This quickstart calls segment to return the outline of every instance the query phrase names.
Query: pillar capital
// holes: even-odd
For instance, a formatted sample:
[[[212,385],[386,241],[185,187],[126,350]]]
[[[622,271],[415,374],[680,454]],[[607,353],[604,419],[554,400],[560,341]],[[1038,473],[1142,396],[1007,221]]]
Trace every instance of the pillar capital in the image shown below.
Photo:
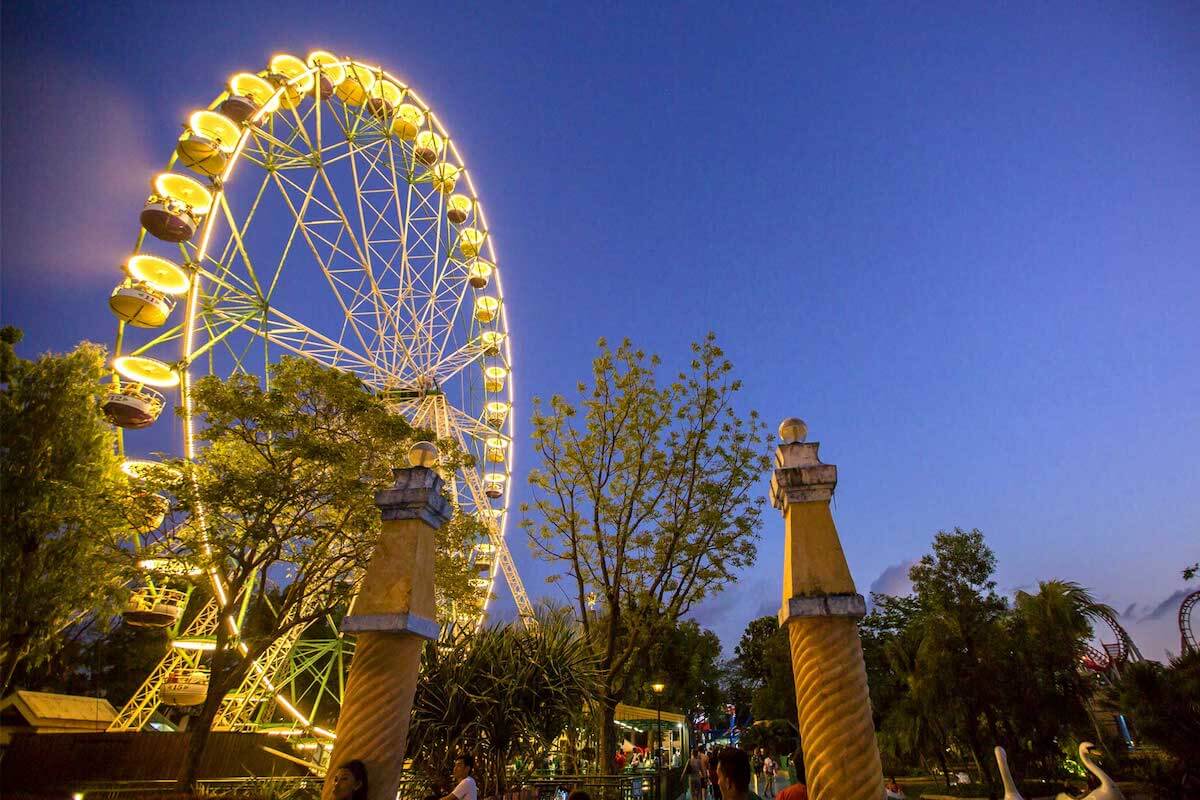
[[[837,465],[823,464],[818,457],[819,442],[795,442],[778,445],[775,456],[776,464],[771,483],[771,498],[773,506],[786,515],[788,507],[794,504],[808,502],[828,502],[833,496],[837,482]]]
[[[442,495],[443,480],[433,469],[422,466],[392,469],[395,480],[395,487],[375,493],[375,501],[384,521],[418,519],[437,530],[452,517],[452,506]]]

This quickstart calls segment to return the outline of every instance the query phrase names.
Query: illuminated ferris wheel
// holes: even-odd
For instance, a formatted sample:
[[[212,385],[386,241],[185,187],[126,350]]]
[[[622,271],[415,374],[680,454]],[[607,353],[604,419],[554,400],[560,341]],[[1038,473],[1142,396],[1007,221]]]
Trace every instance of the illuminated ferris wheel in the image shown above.
[[[118,321],[113,382],[103,407],[110,421],[129,432],[154,426],[168,401],[163,391],[179,391],[183,453],[190,459],[197,448],[189,387],[200,375],[245,373],[266,378],[271,363],[283,355],[298,355],[355,374],[414,424],[457,442],[476,462],[446,477],[458,511],[479,516],[489,534],[472,552],[481,614],[502,574],[524,619],[533,613],[504,541],[513,435],[510,338],[496,254],[476,189],[454,141],[424,101],[402,81],[378,67],[318,50],[305,59],[278,54],[262,72],[236,74],[208,108],[192,113],[165,171],[154,178],[133,252],[109,301]],[[115,730],[141,729],[160,703],[183,705],[204,693],[203,642],[219,622],[210,605],[173,633],[174,647],[114,723]],[[188,596],[169,569],[152,572],[130,600],[125,617],[133,625],[178,628]],[[284,712],[311,728],[303,713],[278,692],[278,671],[297,641],[274,646],[255,668],[238,697],[274,695]],[[251,701],[225,703],[217,723],[234,730],[247,724]],[[136,448],[136,434],[125,434],[126,447]]]

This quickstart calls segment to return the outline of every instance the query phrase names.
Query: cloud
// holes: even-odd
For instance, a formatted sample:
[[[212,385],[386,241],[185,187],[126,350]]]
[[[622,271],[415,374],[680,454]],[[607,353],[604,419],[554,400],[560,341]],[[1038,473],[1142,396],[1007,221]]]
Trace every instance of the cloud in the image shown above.
[[[912,583],[909,577],[909,571],[918,561],[914,559],[897,563],[886,568],[870,583],[869,592],[901,597],[912,593]]]
[[[131,93],[98,79],[87,65],[50,57],[33,64],[4,64],[13,73],[4,75],[4,118],[21,123],[5,127],[3,150],[5,189],[2,203],[5,224],[4,263],[6,277],[62,287],[63,282],[115,283],[119,276],[118,265],[128,256],[139,229],[138,215],[149,192],[151,177],[165,165],[173,142],[164,140],[152,149],[145,108]],[[71,110],[65,114],[46,114],[46,108]],[[9,91],[19,85],[22,92]]]
[[[1169,615],[1173,617],[1177,615],[1178,611],[1183,599],[1194,590],[1188,589],[1181,589],[1174,592],[1155,606],[1152,610],[1142,616],[1139,621],[1145,621],[1161,619]]]

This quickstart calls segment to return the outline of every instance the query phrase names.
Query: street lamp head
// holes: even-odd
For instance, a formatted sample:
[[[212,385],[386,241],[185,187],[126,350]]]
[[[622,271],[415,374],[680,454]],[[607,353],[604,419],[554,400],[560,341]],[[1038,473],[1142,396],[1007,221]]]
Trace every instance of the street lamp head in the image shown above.
[[[430,468],[437,464],[440,454],[438,448],[432,442],[422,441],[414,444],[411,448],[408,455],[411,467],[423,467]]]
[[[786,444],[796,444],[804,441],[807,434],[807,426],[804,421],[796,417],[789,417],[781,422],[778,430],[781,440]]]
[[[665,689],[665,684],[661,682],[657,682],[651,685],[652,690],[657,694],[661,694]]]

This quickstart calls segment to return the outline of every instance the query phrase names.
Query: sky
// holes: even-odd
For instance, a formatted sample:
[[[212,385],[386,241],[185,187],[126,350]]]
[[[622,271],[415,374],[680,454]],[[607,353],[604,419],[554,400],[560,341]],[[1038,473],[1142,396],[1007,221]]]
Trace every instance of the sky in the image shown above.
[[[5,2],[2,11],[2,198],[0,202],[0,319],[26,330],[26,352],[67,349],[84,338],[111,344],[116,327],[104,301],[133,242],[150,177],[164,166],[186,115],[210,102],[233,71],[261,69],[273,53],[324,49],[381,64],[417,88],[453,132],[483,199],[504,272],[519,413],[587,376],[598,338],[630,338],[671,365],[684,365],[689,343],[714,330],[745,384],[739,403],[771,423],[800,415],[841,477],[833,509],[858,590],[904,591],[906,566],[926,552],[937,530],[979,527],[998,558],[998,587],[1007,594],[1053,577],[1077,581],[1114,607],[1147,657],[1179,649],[1174,615],[1186,586],[1179,572],[1200,555],[1200,5],[1184,3],[995,4],[316,3],[298,0],[283,5]],[[782,520],[767,510],[756,565],[693,613],[732,649],[747,622],[780,607]],[[514,524],[509,541],[531,596],[557,596]],[[514,501],[527,498],[528,420],[519,419]],[[512,600],[502,591],[495,612],[512,616]]]

